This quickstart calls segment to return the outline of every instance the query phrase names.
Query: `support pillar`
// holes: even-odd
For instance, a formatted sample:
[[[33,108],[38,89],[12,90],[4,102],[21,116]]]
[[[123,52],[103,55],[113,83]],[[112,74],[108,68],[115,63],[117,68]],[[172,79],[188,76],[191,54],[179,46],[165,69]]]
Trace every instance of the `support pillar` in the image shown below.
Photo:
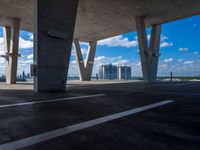
[[[7,26],[3,28],[4,42],[5,55],[2,56],[6,59],[6,83],[9,84],[16,84],[17,68],[18,59],[19,55],[18,52],[19,46],[19,42],[20,24],[20,19],[16,18],[15,17],[12,21],[12,26],[10,27]]]
[[[96,49],[97,41],[95,41],[89,42],[88,52],[87,53],[86,60],[84,63],[81,50],[80,46],[79,41],[78,39],[74,39],[75,50],[76,60],[79,70],[79,74],[81,82],[82,81],[90,81],[92,76],[93,67],[95,55]]]
[[[147,33],[146,34],[145,18],[140,16],[141,17],[136,17],[135,22],[136,20],[136,26],[138,35],[138,39],[140,54],[142,70],[144,81],[145,82],[155,82],[157,77],[158,64],[160,44],[161,26],[162,25],[152,25],[152,29],[150,42],[150,46],[148,46]]]
[[[34,90],[37,91],[49,92],[51,91],[64,92],[65,90],[71,52],[71,48],[72,44],[76,18],[77,8],[78,4],[78,0],[57,0],[59,1],[51,0],[35,0],[35,14],[34,37],[34,68],[35,72],[34,79]]]

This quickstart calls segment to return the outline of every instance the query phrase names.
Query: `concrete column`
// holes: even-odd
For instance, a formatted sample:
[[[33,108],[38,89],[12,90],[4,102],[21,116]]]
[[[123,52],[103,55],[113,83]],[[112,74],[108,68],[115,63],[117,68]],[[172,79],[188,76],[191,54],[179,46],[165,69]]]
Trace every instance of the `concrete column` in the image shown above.
[[[160,53],[159,55],[160,45],[160,41],[161,29],[161,25],[154,25],[152,26],[151,37],[150,42],[151,62],[151,81],[156,81],[157,78],[158,64]]]
[[[75,51],[77,64],[79,69],[79,74],[81,82],[82,81],[89,81],[91,80],[93,67],[95,55],[96,49],[97,41],[95,41],[89,42],[88,52],[87,53],[86,60],[84,63],[81,50],[80,46],[79,41],[78,39],[74,39]]]
[[[3,28],[4,42],[4,47],[6,54],[4,56],[6,60],[6,83],[9,84],[16,84],[17,68],[18,59],[19,55],[18,52],[19,46],[19,42],[20,24],[20,19],[16,18],[15,17],[12,21],[12,26],[10,27],[5,27]]]
[[[160,41],[161,27],[160,25],[154,25],[152,26],[152,30],[150,42],[150,46],[148,46],[148,42],[147,38],[145,22],[145,18],[140,16],[135,18],[137,31],[138,35],[138,41],[139,45],[141,62],[143,77],[145,82],[154,82],[156,81],[158,65],[158,61],[160,45]]]
[[[35,12],[34,16],[35,20],[34,31],[34,62],[36,71],[34,79],[34,91],[53,91],[64,92],[65,90],[71,52],[71,48],[72,44],[76,18],[77,8],[78,4],[78,0],[57,0],[59,1],[51,0],[35,0]]]

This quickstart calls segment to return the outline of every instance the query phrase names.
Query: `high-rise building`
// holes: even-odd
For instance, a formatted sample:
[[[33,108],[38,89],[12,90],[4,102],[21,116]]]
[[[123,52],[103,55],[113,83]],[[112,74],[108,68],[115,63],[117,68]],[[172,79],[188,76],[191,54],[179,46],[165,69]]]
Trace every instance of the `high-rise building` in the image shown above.
[[[99,79],[114,80],[118,79],[119,80],[127,80],[131,79],[131,67],[127,66],[117,66],[110,64],[106,65],[101,65],[99,69]]]
[[[118,74],[117,72],[118,77],[116,77],[120,80],[130,80],[131,78],[131,67],[127,66],[122,66],[124,65],[116,67],[118,68]]]
[[[107,64],[109,65],[104,65],[100,66],[99,71],[99,79],[108,79],[106,80],[110,79],[109,80],[117,79],[117,67],[112,65],[113,64]]]

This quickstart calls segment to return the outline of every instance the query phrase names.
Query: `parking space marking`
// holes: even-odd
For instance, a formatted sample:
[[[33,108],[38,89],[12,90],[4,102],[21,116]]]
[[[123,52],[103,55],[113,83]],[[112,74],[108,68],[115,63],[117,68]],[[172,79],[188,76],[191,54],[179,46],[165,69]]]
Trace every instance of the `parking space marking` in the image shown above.
[[[0,108],[13,107],[19,106],[30,105],[38,104],[43,103],[48,103],[52,102],[65,101],[69,100],[82,99],[87,98],[98,97],[105,96],[105,94],[97,94],[93,95],[89,95],[81,96],[73,97],[63,98],[48,100],[34,101],[31,102],[17,103],[12,104],[0,105]]]
[[[185,85],[196,84],[191,82],[186,82],[184,83],[179,83],[175,85],[177,86],[181,86]]]
[[[61,128],[44,133],[29,137],[15,141],[7,143],[0,145],[0,150],[14,150],[22,148],[36,144],[62,136],[77,131],[90,127],[105,123],[110,121],[114,120],[128,116],[141,112],[155,108],[161,106],[174,102],[173,100],[167,100],[163,101],[148,105],[139,107],[126,111],[118,113],[113,114],[95,119],[80,123],[62,128]]]

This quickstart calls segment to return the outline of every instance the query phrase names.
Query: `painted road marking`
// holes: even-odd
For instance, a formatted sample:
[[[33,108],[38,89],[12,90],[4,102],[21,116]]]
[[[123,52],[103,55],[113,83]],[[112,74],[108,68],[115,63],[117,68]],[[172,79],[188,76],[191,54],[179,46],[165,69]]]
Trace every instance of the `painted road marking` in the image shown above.
[[[189,84],[190,83],[178,83],[180,84],[176,84],[176,86],[181,86]]]
[[[193,82],[184,82],[186,83],[180,83],[175,85],[178,86],[189,85],[192,84],[192,85],[197,83]]]
[[[90,98],[95,97],[105,96],[105,94],[97,94],[95,95],[88,95],[82,96],[72,97],[64,98],[56,99],[48,100],[36,101],[28,102],[20,103],[8,104],[4,105],[0,105],[0,108],[11,107],[19,106],[30,105],[38,104],[43,103],[48,103],[53,102],[64,101],[78,99]]]
[[[107,122],[124,117],[131,115],[148,110],[161,106],[174,102],[173,100],[167,100],[144,106],[136,108],[126,111],[118,113],[113,114],[95,119],[80,123],[62,128],[61,128],[44,133],[40,134],[30,137],[4,144],[0,145],[0,150],[14,150],[22,148],[33,145],[39,143],[55,138],[71,133],[77,131],[90,127],[94,126]]]

